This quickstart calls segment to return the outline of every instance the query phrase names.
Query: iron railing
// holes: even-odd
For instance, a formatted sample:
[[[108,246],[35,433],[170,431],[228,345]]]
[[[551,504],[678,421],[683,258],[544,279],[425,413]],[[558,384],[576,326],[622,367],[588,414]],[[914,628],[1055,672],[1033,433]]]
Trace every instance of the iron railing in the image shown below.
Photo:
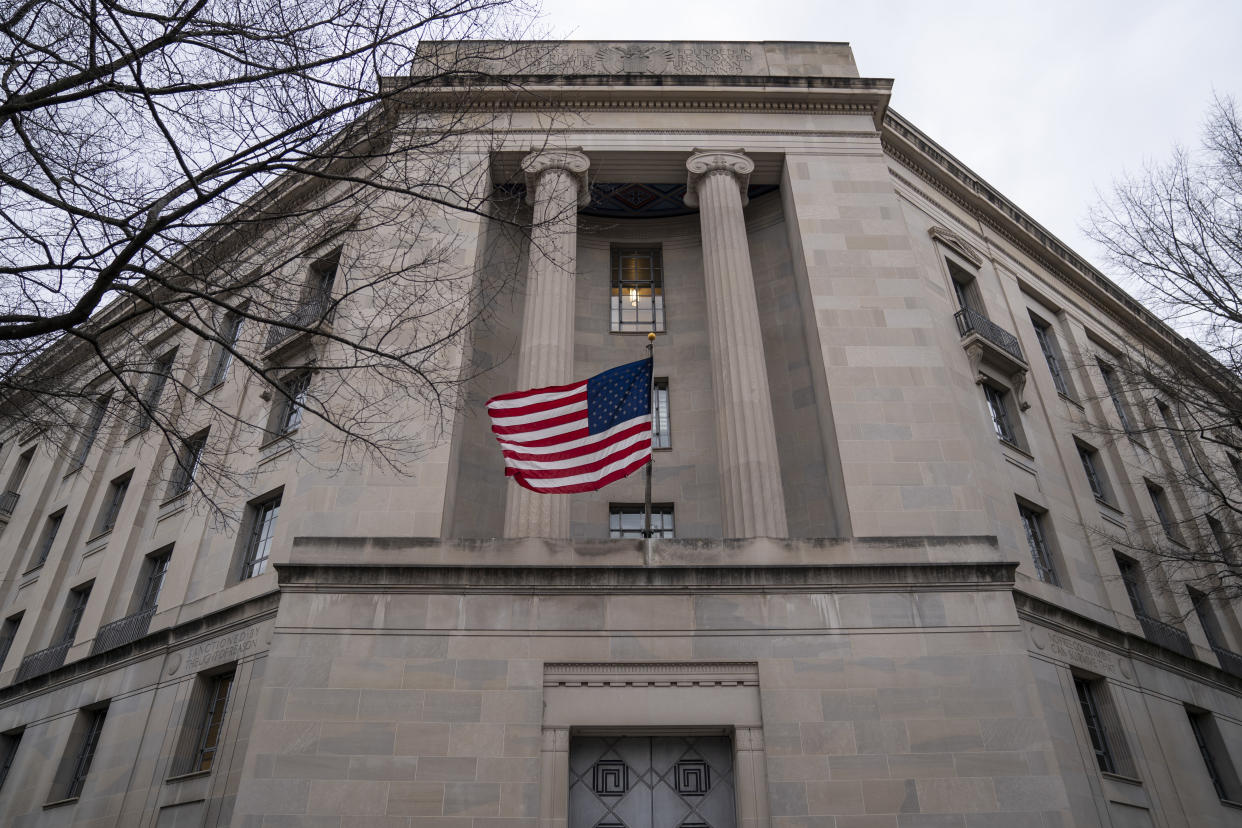
[[[982,314],[969,308],[964,308],[955,313],[955,319],[960,336],[964,337],[971,333],[977,333],[984,339],[1007,353],[1019,361],[1025,363],[1025,359],[1019,343],[1015,336],[1004,330]]]
[[[1142,613],[1137,613],[1138,619],[1144,631],[1145,637],[1151,642],[1188,657],[1194,658],[1194,651],[1189,638],[1182,630]]]
[[[9,490],[0,495],[0,515],[7,516],[11,516],[15,509],[20,495],[17,492]]]
[[[1242,655],[1225,649],[1213,646],[1212,648],[1219,661],[1222,670],[1236,677],[1242,678]]]
[[[27,679],[47,673],[63,665],[68,651],[72,645],[73,641],[65,641],[51,647],[36,652],[26,656],[21,662],[14,679],[14,683],[18,683]]]
[[[321,298],[307,302],[280,320],[270,325],[265,350],[270,350],[302,329],[311,327],[323,320],[327,315],[330,305],[329,300]]]
[[[99,630],[94,640],[91,651],[92,655],[122,646],[138,639],[147,633],[151,619],[157,609],[153,607],[129,615],[102,626]]]

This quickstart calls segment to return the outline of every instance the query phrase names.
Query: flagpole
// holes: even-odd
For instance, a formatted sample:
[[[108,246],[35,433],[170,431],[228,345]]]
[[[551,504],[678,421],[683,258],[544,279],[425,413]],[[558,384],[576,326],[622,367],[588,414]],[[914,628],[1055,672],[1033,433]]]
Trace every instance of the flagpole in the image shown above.
[[[652,477],[654,452],[652,452],[646,465],[645,494],[645,517],[643,537],[648,541],[653,537],[651,524],[652,510]],[[652,370],[649,376],[649,401],[653,416],[655,412],[654,377],[654,342],[657,335],[651,331],[648,335],[648,356],[652,363]]]

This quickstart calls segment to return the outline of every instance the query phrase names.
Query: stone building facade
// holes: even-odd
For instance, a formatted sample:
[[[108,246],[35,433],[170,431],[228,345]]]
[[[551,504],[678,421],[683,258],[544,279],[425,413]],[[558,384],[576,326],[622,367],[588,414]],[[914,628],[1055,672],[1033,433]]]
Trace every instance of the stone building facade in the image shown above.
[[[496,92],[508,126],[499,145],[468,159],[497,190],[523,185],[535,237],[518,241],[475,214],[455,220],[456,255],[479,264],[522,258],[526,275],[459,352],[468,402],[409,477],[368,469],[325,473],[301,453],[241,445],[234,460],[253,482],[241,529],[221,530],[187,494],[165,500],[157,491],[162,454],[104,424],[80,458],[41,448],[39,434],[3,435],[0,630],[0,821],[7,825],[514,828],[935,828],[1242,825],[1242,633],[1236,607],[1212,605],[1210,624],[1155,563],[1118,556],[1107,535],[1149,532],[1158,508],[1193,515],[1194,493],[1151,489],[1165,445],[1103,436],[1149,405],[1109,385],[1108,366],[1137,342],[1166,342],[1174,334],[888,105],[891,81],[860,77],[846,43],[573,43],[552,45],[524,74],[526,93]],[[627,529],[644,492],[640,474],[588,495],[537,496],[507,484],[480,402],[501,391],[566,382],[642,356],[653,327],[666,447],[656,450],[652,487],[662,536],[646,542]],[[259,419],[272,404],[248,393],[241,375],[225,378],[216,404]],[[186,340],[186,372],[210,363],[207,344]]]

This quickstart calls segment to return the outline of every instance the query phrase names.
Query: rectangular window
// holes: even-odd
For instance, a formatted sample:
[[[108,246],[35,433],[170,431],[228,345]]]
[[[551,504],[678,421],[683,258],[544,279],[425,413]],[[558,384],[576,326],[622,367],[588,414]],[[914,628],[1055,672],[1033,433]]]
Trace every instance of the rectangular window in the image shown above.
[[[25,476],[32,461],[35,449],[33,447],[20,455],[10,476],[7,487],[7,491],[15,493],[19,492]]]
[[[1041,581],[1054,585],[1059,585],[1051,551],[1047,539],[1044,528],[1043,515],[1024,505],[1019,504],[1019,510],[1033,562],[1038,576]]]
[[[1076,441],[1076,446],[1083,468],[1086,477],[1093,494],[1096,499],[1106,502],[1110,501],[1109,492],[1100,469],[1098,451],[1083,443]]]
[[[663,294],[662,252],[660,247],[628,248],[613,247],[611,254],[611,332],[660,332],[665,330],[665,316]]]
[[[59,766],[49,799],[52,802],[76,798],[81,794],[90,770],[106,720],[107,707],[80,710],[72,729],[65,753]]]
[[[1238,565],[1238,558],[1229,534],[1223,523],[1210,515],[1205,515],[1206,519],[1214,545],[1221,561],[1233,566]]]
[[[204,696],[206,701],[205,708],[199,716],[192,767],[188,772],[205,772],[211,769],[220,743],[223,723],[226,711],[229,694],[234,681],[234,672],[210,678]]]
[[[208,431],[203,431],[189,438],[183,442],[181,449],[175,456],[175,462],[169,491],[168,499],[172,499],[188,492],[192,486],[201,461],[208,437]]]
[[[7,618],[0,627],[0,666],[2,666],[10,651],[14,642],[19,628],[23,613],[18,613]]]
[[[652,449],[666,449],[671,448],[671,423],[669,409],[669,384],[667,378],[655,378],[653,382],[652,441]]]
[[[973,274],[946,258],[946,262],[950,275],[956,301],[960,309],[969,311],[985,316],[983,303],[977,280]]]
[[[0,735],[0,790],[1,790],[11,770],[23,736],[24,729],[15,730]]]
[[[1234,802],[1242,802],[1242,789],[1225,743],[1214,717],[1210,713],[1187,710],[1188,719],[1193,735],[1202,757],[1210,780],[1219,799]]]
[[[1103,681],[1093,681],[1074,676],[1074,685],[1083,716],[1090,742],[1100,771],[1108,773],[1118,773],[1117,764],[1102,714],[1097,692],[1097,688],[1102,689]]]
[[[645,504],[624,504],[612,503],[610,507],[609,538],[644,538],[645,516]],[[662,504],[652,504],[651,519],[652,538],[674,538],[674,512],[672,503]]]
[[[303,417],[303,411],[306,401],[312,374],[308,370],[298,372],[285,379],[282,384],[283,394],[274,411],[273,425],[270,430],[272,439],[291,433],[299,427]]]
[[[1193,607],[1209,645],[1214,651],[1225,649],[1225,641],[1222,629],[1214,612],[1207,595],[1193,588],[1188,588],[1188,593]]]
[[[1156,406],[1166,430],[1182,465],[1188,474],[1194,474],[1194,468],[1192,464],[1188,448],[1185,443],[1183,431],[1177,423],[1176,418],[1168,405],[1161,401],[1157,401]]]
[[[32,563],[31,568],[42,566],[47,560],[55,541],[65,513],[63,509],[48,517],[40,537]]]
[[[71,644],[75,639],[91,592],[92,584],[89,583],[81,587],[71,590],[66,605],[61,627],[62,631],[58,639],[58,644]]]
[[[97,525],[96,534],[103,534],[109,532],[114,528],[132,477],[132,471],[112,481],[109,485]]]
[[[281,494],[252,505],[243,549],[240,580],[256,577],[266,571],[276,522],[281,502]]]
[[[1172,519],[1168,503],[1162,488],[1148,481],[1146,486],[1160,525],[1165,535],[1171,540],[1180,542],[1176,532],[1176,527]]]
[[[1123,398],[1120,386],[1115,370],[1110,366],[1101,361],[1097,361],[1102,378],[1109,396],[1112,402],[1123,430],[1133,439],[1137,436],[1131,419],[1127,412],[1127,408]]]
[[[171,556],[171,548],[148,556],[144,563],[144,569],[137,611],[141,612],[152,611],[157,607],[158,601],[167,572]]]
[[[1142,575],[1138,563],[1132,559],[1115,552],[1116,559],[1120,574],[1133,610],[1138,618],[1147,617],[1146,604],[1142,584]]]
[[[240,313],[233,310],[225,314],[222,327],[219,332],[220,342],[217,346],[217,353],[208,379],[207,388],[212,388],[220,384],[226,379],[233,357],[233,351],[236,347],[239,340],[243,319]]]
[[[1014,426],[1009,403],[1009,393],[1005,390],[984,382],[982,388],[995,431],[999,439],[1015,446],[1019,445],[1017,432]]]
[[[110,400],[109,396],[101,396],[94,402],[78,447],[72,460],[71,471],[82,467],[88,457],[101,429]]]
[[[341,249],[337,248],[313,263],[311,267],[311,275],[309,287],[309,302],[320,308],[320,315],[326,313],[331,296],[340,261]]]
[[[1062,370],[1062,361],[1058,344],[1052,331],[1050,324],[1031,314],[1031,318],[1038,342],[1057,391],[1062,395],[1070,396],[1067,382]]]
[[[168,380],[171,376],[176,352],[175,348],[157,359],[151,369],[151,375],[148,380],[146,390],[141,399],[141,408],[138,413],[132,434],[138,434],[145,430],[150,425],[153,413],[158,406]]]

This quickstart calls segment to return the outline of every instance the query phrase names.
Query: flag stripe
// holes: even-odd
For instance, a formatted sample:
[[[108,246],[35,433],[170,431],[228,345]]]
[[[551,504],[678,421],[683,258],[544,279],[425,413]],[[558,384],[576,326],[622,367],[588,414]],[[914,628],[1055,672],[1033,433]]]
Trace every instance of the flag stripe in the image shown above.
[[[607,445],[626,439],[633,435],[650,431],[650,417],[644,417],[622,423],[606,432],[578,440],[563,441],[549,447],[533,447],[511,443],[501,442],[502,452],[507,460],[540,460],[549,461],[571,459],[596,452]]]
[[[546,401],[570,396],[576,391],[585,389],[587,385],[587,380],[569,385],[548,387],[522,392],[512,392],[495,396],[488,401],[487,406],[489,410],[515,408]]]
[[[526,418],[532,415],[548,412],[564,407],[580,405],[582,411],[587,409],[587,394],[585,389],[571,395],[526,406],[507,408],[501,408],[490,411],[490,415],[493,421],[508,425],[511,419]]]
[[[644,466],[650,459],[650,448],[639,452],[630,463],[621,462],[616,467],[594,475],[586,475],[578,482],[569,482],[565,479],[553,480],[527,480],[523,475],[514,475],[515,481],[526,488],[544,493],[555,494],[566,494],[593,491],[631,474]]]
[[[506,465],[510,468],[520,470],[532,477],[551,477],[554,473],[558,475],[575,474],[596,470],[620,452],[628,452],[633,448],[645,442],[649,443],[651,438],[649,429],[644,433],[633,434],[618,442],[611,443],[594,451],[574,457],[559,459],[518,459],[508,456]]]
[[[571,412],[534,420],[526,423],[515,425],[493,425],[492,430],[496,435],[521,435],[538,433],[549,428],[581,422],[585,424],[588,420],[586,411],[571,411]]]

